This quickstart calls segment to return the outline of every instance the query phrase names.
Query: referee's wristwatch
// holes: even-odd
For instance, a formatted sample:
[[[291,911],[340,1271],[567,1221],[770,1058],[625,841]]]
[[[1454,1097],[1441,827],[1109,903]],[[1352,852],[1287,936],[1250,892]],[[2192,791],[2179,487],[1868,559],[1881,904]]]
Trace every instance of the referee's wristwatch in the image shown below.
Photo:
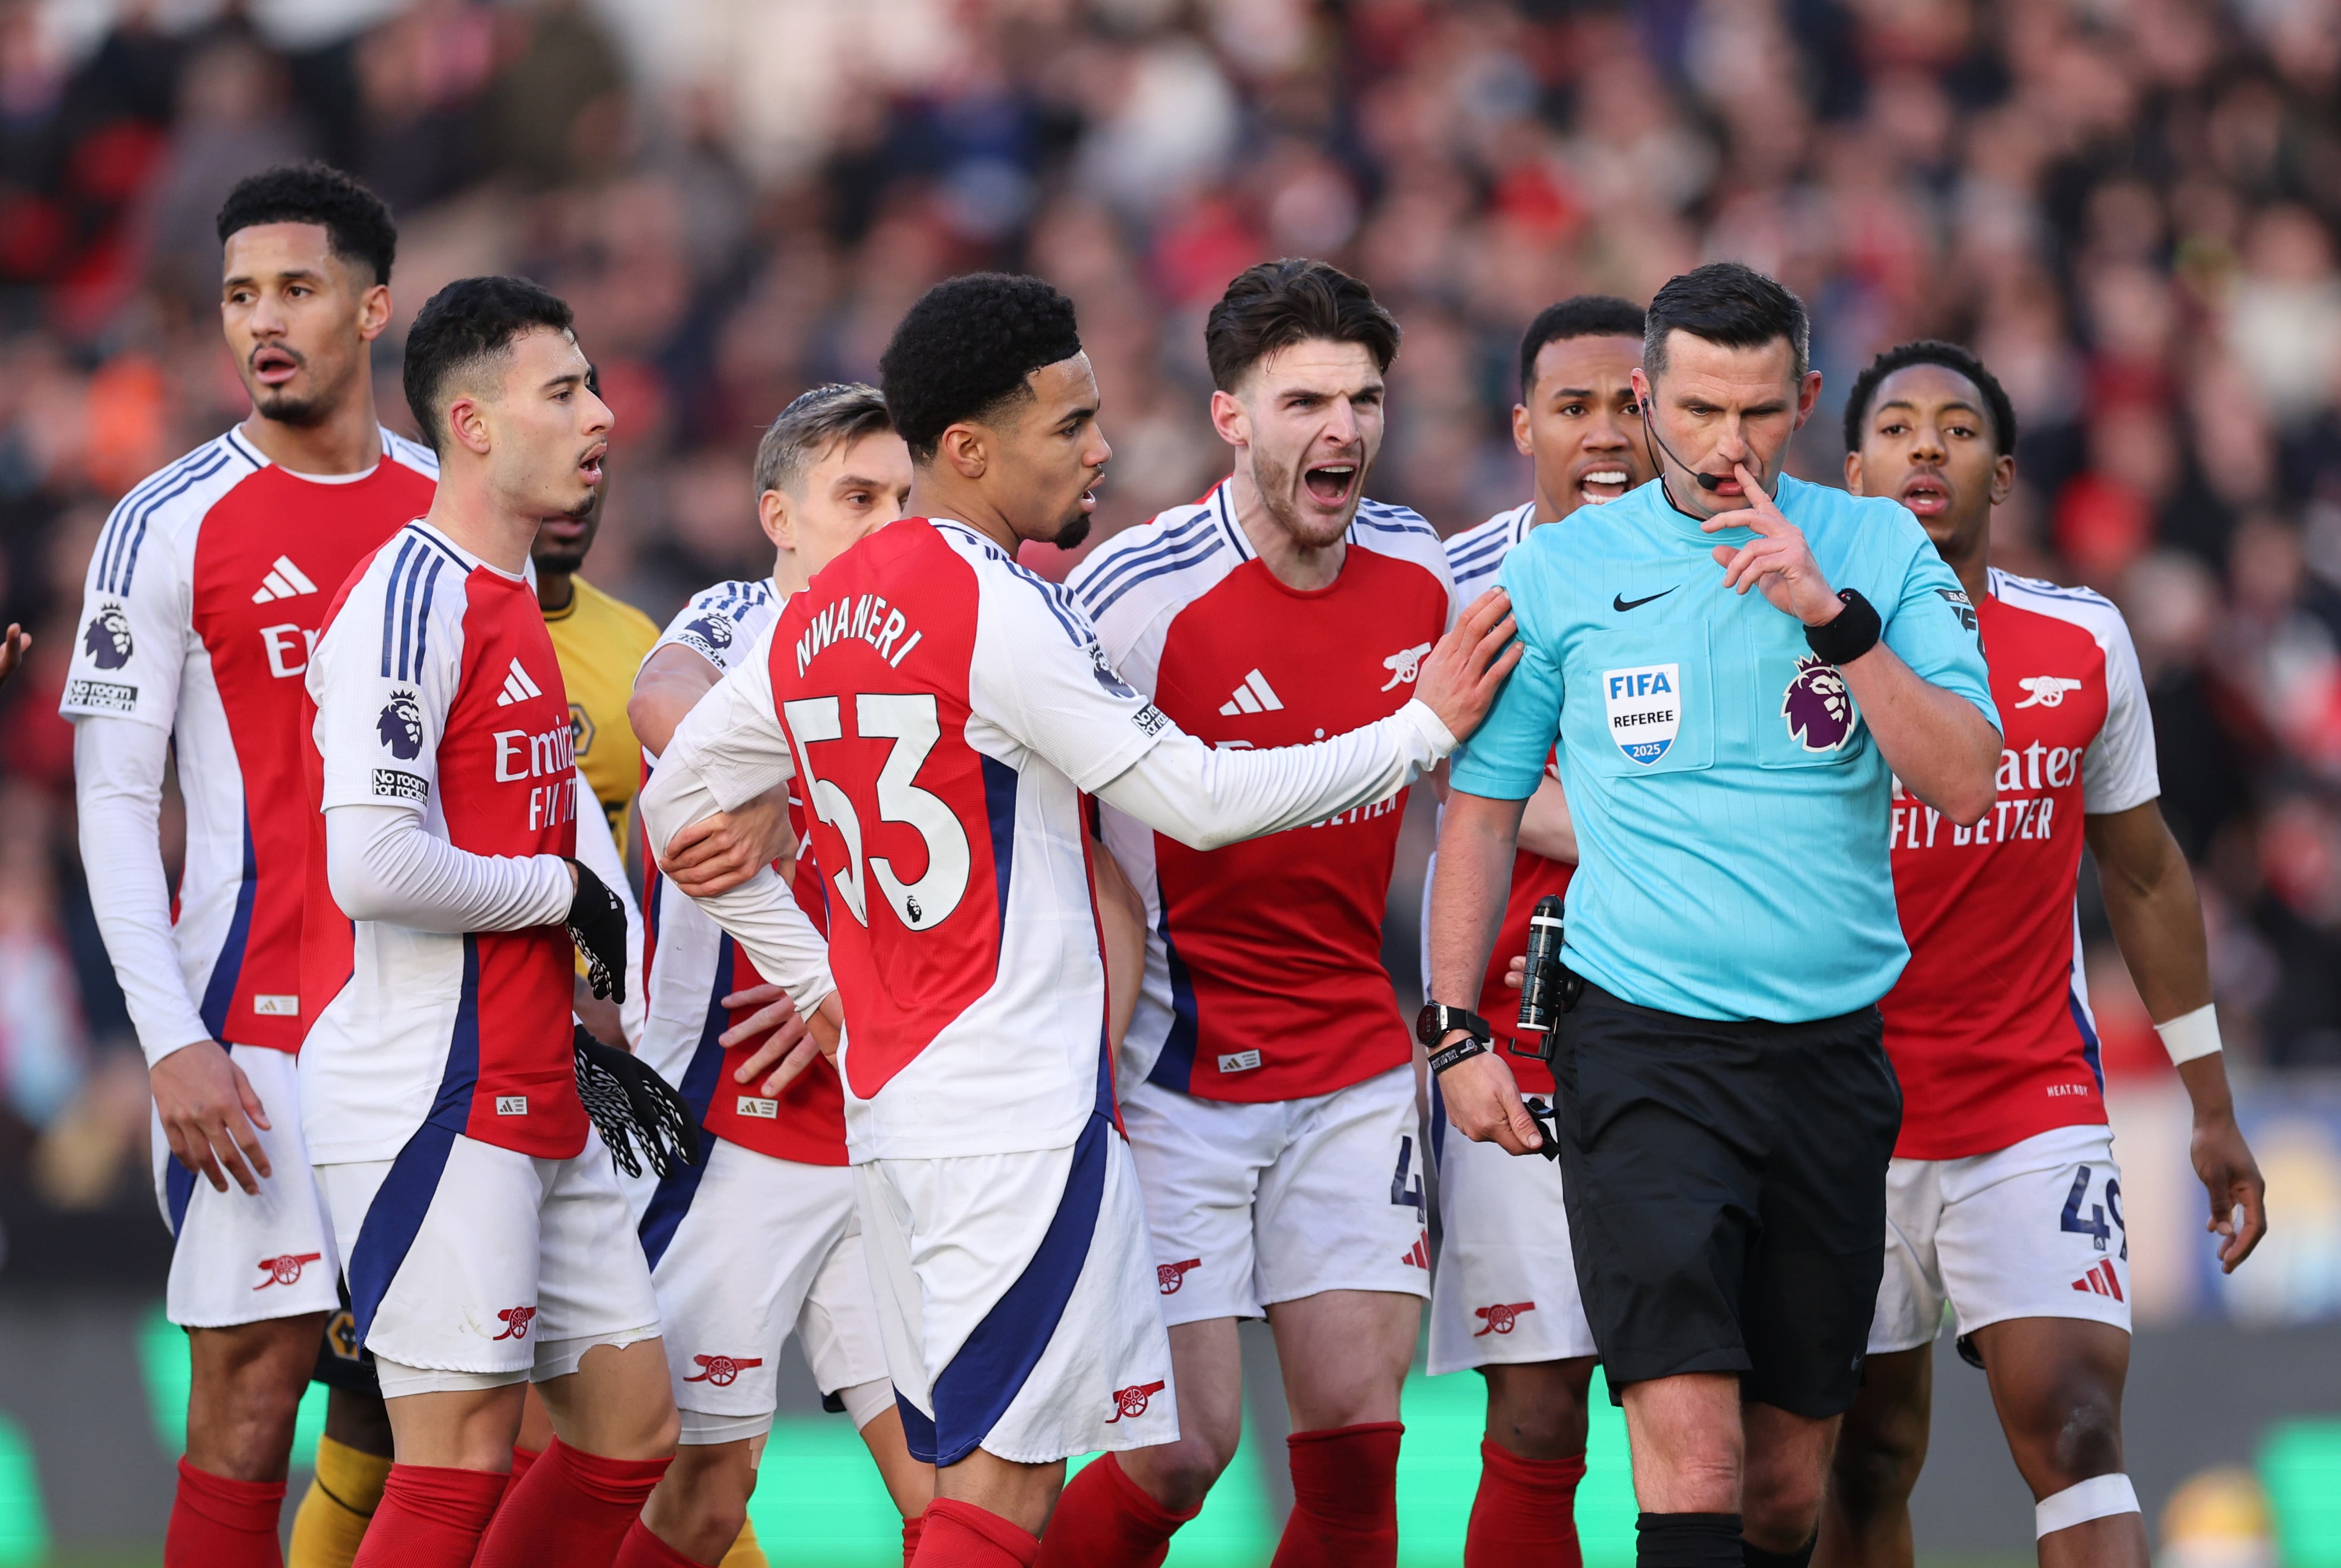
[[[1428,1064],[1434,1074],[1443,1073],[1449,1067],[1489,1050],[1493,1030],[1485,1019],[1469,1009],[1430,1001],[1419,1013],[1416,1025],[1417,1037],[1431,1052]],[[1443,1047],[1440,1043],[1444,1037],[1459,1030],[1466,1032],[1466,1037]]]

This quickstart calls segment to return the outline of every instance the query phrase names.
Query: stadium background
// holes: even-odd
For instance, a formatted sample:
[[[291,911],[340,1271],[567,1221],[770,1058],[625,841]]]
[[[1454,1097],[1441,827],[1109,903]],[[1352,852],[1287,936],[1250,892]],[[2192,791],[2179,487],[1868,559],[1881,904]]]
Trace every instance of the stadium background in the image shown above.
[[[2128,611],[2153,696],[2168,815],[2200,876],[2229,1056],[2269,1186],[2275,1232],[2240,1277],[2214,1276],[2184,1156],[2186,1107],[2086,892],[2083,917],[2125,1162],[2140,1327],[2129,1402],[2133,1465],[2166,1568],[2341,1564],[2341,2],[2326,0],[1659,0],[1644,5],[1347,0],[0,0],[0,615],[36,629],[37,648],[0,703],[0,1563],[151,1563],[161,1536],[184,1355],[158,1312],[165,1244],[145,1178],[145,1079],[94,927],[74,851],[69,729],[55,716],[86,556],[110,502],[137,479],[245,412],[216,327],[213,211],[234,179],[275,160],[317,154],[362,174],[394,204],[403,231],[379,396],[400,429],[396,338],[439,283],[483,270],[523,271],[571,298],[618,420],[606,521],[588,575],[662,619],[695,584],[764,570],[746,473],[757,430],[790,394],[824,378],[867,377],[896,315],[936,277],[990,264],[1041,272],[1077,299],[1117,452],[1100,517],[1107,531],[1200,492],[1225,466],[1205,418],[1200,313],[1241,265],[1282,253],[1323,255],[1367,276],[1407,328],[1374,491],[1458,531],[1527,493],[1506,430],[1518,332],[1541,303],[1582,288],[1636,296],[1701,258],[1738,256],[1784,278],[1811,304],[1825,406],[1794,449],[1797,472],[1836,480],[1841,390],[1877,347],[1926,332],[1973,342],[2005,379],[2022,417],[2021,482],[1994,542],[2001,564],[2104,589]],[[891,1514],[844,1424],[819,1416],[800,1363],[758,1503],[776,1563],[885,1562]],[[1948,1360],[1918,1535],[1925,1562],[2029,1561],[2029,1514],[1977,1374]],[[1402,1493],[1408,1563],[1454,1562],[1472,1473],[1479,1391],[1469,1376],[1413,1386]],[[1248,1450],[1172,1563],[1263,1562],[1285,1500],[1272,1366],[1260,1359]],[[1595,1568],[1630,1562],[1630,1501],[1614,1416],[1603,1408],[1582,1513]],[[1387,950],[1410,1005],[1425,814],[1417,802]]]

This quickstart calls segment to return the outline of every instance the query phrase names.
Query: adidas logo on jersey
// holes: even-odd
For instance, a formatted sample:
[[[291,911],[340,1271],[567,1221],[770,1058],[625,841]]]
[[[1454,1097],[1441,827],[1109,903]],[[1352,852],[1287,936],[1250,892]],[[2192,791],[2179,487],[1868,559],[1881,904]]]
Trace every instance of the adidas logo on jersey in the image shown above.
[[[498,701],[497,706],[508,706],[542,695],[541,690],[529,676],[516,657],[512,660]]]
[[[1219,708],[1220,715],[1230,716],[1280,710],[1285,706],[1268,683],[1260,670],[1254,668],[1235,690],[1230,700]]]
[[[252,602],[261,604],[317,592],[318,587],[284,554],[276,558],[260,587],[252,596]]]

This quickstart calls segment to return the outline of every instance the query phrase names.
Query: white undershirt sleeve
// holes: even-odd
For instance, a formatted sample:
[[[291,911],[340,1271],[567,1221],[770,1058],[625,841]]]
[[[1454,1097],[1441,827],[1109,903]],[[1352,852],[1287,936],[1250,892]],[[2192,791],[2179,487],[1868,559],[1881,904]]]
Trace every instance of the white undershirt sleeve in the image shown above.
[[[347,917],[444,934],[512,930],[563,923],[574,894],[569,868],[560,856],[483,856],[463,850],[426,830],[420,811],[405,805],[351,804],[326,808],[327,875],[335,901]]]
[[[740,661],[693,708],[675,730],[638,799],[648,844],[661,850],[685,827],[756,798],[793,777],[793,760],[777,719],[770,682],[769,660],[759,653]],[[740,887],[711,898],[693,900],[747,951],[759,974],[787,990],[802,1013],[809,1013],[835,989],[827,961],[827,948],[783,880],[767,866]]]
[[[1218,749],[1172,728],[1134,763],[1095,791],[1106,803],[1194,849],[1210,849],[1318,820],[1388,798],[1455,749],[1455,739],[1433,711],[1420,700],[1410,700],[1398,711],[1368,726],[1316,743],[1269,749]]]
[[[186,987],[172,931],[170,899],[158,840],[159,814],[170,739],[169,729],[142,720],[84,717],[75,722],[75,767],[80,851],[95,914],[143,1053],[150,1067],[184,1047],[212,1038]]]

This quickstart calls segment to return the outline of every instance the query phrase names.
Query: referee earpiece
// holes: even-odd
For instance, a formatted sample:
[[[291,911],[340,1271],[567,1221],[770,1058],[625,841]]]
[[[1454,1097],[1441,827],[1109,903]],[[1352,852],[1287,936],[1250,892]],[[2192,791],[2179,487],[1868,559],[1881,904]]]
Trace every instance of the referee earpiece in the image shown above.
[[[1655,441],[1659,450],[1689,473],[1699,486],[1711,493],[1718,491],[1725,481],[1722,478],[1697,471],[1682,461],[1655,432],[1655,423],[1645,402],[1640,412],[1645,428],[1646,455],[1649,455],[1647,443]],[[1655,456],[1651,456],[1652,467],[1663,471]]]

